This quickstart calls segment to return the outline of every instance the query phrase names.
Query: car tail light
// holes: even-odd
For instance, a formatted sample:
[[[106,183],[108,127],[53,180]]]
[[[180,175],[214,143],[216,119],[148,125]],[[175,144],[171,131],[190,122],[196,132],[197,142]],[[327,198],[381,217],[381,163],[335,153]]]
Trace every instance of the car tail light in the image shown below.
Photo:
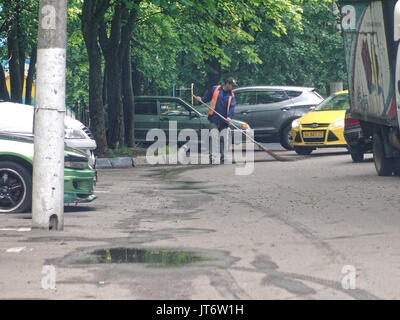
[[[359,120],[356,118],[349,116],[351,115],[346,115],[345,120],[345,127],[348,127],[353,126],[360,125]]]

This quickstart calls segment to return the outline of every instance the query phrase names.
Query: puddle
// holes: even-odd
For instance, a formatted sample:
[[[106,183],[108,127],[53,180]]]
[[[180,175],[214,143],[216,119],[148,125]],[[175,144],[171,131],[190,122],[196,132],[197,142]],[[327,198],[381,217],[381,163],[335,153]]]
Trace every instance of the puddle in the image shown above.
[[[103,248],[80,250],[69,254],[63,258],[47,261],[51,264],[74,266],[89,265],[142,265],[148,267],[172,268],[187,267],[224,267],[232,265],[238,259],[230,256],[228,252],[216,250],[206,250],[200,249],[184,250],[177,248],[148,248],[119,247]]]
[[[94,250],[86,259],[75,261],[78,264],[121,264],[125,263],[142,264],[146,264],[150,266],[167,267],[177,267],[196,264],[207,261],[211,261],[211,259],[197,252],[172,250],[168,249],[156,249],[120,248],[111,248],[107,249]]]

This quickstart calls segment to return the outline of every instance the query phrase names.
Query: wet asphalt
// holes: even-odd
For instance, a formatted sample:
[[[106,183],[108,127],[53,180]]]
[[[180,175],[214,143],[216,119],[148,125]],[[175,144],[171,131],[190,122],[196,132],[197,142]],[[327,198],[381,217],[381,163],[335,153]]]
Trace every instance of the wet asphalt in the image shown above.
[[[99,181],[96,186],[97,200],[89,204],[66,207],[64,215],[64,231],[31,230],[30,214],[0,215],[0,299],[229,299],[396,299],[400,298],[399,253],[400,204],[398,196],[399,177],[377,177],[370,154],[361,164],[354,164],[345,149],[318,150],[310,156],[300,156],[274,145],[272,150],[295,161],[277,162],[262,151],[255,152],[255,170],[248,175],[237,175],[239,165],[144,166],[127,169],[99,169]],[[45,266],[52,266],[55,276],[54,287],[45,286],[49,279]]]

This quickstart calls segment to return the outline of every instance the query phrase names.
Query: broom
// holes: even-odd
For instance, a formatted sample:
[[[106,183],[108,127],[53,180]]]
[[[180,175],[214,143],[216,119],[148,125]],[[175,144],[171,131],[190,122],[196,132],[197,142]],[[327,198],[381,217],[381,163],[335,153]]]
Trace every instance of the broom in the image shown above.
[[[233,122],[230,122],[230,126],[231,124],[235,129],[240,130],[241,133],[247,137],[250,141],[256,145],[261,149],[270,155],[270,156],[279,161],[293,161],[294,159],[282,157],[275,153],[269,150],[264,146],[255,140],[248,134],[240,128],[236,126]],[[211,110],[215,113],[222,119],[228,123],[229,123],[229,120],[216,111],[216,110],[207,104],[201,101],[200,102]]]

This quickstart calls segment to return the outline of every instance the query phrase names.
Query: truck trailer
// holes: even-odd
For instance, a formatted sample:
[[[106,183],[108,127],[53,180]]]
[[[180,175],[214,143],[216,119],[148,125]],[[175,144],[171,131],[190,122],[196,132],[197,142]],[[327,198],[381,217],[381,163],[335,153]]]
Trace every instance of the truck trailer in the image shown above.
[[[400,175],[400,119],[399,115],[400,111],[400,0],[382,0],[378,1],[368,0],[340,0],[341,27],[344,44],[349,87],[350,107],[351,115],[359,120],[364,136],[372,136],[373,142],[373,154],[376,171],[381,176]]]

